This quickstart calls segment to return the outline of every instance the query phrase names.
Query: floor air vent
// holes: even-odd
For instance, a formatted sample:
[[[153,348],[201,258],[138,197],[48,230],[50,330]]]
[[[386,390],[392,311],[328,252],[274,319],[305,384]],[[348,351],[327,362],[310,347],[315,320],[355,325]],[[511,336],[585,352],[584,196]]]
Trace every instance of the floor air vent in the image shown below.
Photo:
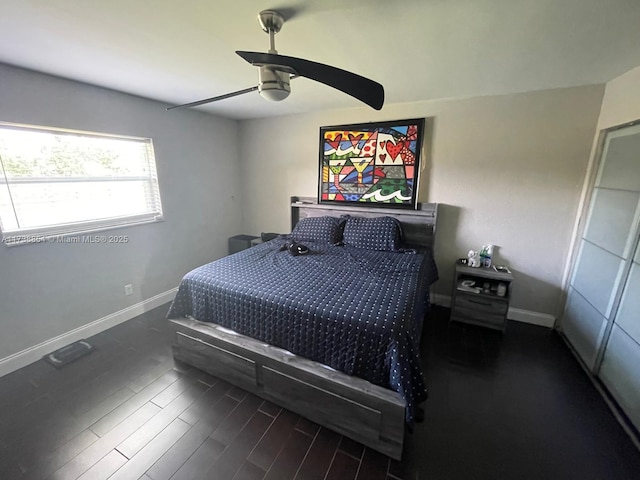
[[[94,349],[86,340],[81,340],[61,348],[44,357],[46,361],[47,361],[55,367],[59,368],[93,351]]]

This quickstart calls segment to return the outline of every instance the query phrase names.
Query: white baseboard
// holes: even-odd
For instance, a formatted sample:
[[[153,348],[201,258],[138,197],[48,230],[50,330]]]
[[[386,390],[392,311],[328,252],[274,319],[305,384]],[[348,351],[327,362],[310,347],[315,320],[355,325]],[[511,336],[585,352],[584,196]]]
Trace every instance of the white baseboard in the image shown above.
[[[48,354],[60,348],[82,339],[90,337],[171,301],[175,295],[177,287],[167,291],[84,325],[75,329],[4,358],[0,359],[0,377],[19,369],[36,361]]]
[[[549,328],[554,328],[556,319],[553,315],[516,308],[510,307],[507,317],[510,320],[541,326]]]
[[[550,328],[554,327],[556,318],[553,316],[548,314],[510,307],[507,315],[507,319],[521,322],[545,327]],[[431,295],[432,303],[449,308],[451,307],[451,297],[447,295],[437,294]]]

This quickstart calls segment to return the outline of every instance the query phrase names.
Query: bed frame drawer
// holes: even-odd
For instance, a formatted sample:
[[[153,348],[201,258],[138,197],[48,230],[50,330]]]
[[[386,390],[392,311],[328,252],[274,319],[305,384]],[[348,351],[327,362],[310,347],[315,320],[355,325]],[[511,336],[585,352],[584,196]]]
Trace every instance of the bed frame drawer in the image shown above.
[[[194,366],[294,412],[376,450],[397,460],[401,460],[405,429],[405,403],[398,393],[331,369],[312,361],[248,337],[230,331],[214,324],[200,322],[190,319],[171,319],[177,335],[173,348],[174,358]]]
[[[179,358],[183,361],[215,376],[222,377],[234,384],[254,392],[257,385],[256,372],[256,363],[252,360],[243,356],[220,347],[208,343],[201,339],[187,335],[181,332],[177,332],[177,343],[174,347],[174,357],[177,350]]]
[[[263,384],[264,392],[285,407],[303,414],[312,421],[336,430],[360,435],[372,441],[379,441],[382,413],[379,411],[337,394],[318,387],[268,367],[262,367],[261,375]],[[317,407],[322,404],[322,408]]]

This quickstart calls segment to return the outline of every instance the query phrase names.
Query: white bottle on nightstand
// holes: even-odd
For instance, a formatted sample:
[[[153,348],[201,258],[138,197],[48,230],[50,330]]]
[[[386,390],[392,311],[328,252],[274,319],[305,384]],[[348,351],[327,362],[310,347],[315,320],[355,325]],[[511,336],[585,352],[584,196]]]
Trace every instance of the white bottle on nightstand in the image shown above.
[[[480,256],[481,256],[482,262],[482,266],[486,268],[487,268],[491,267],[492,261],[493,249],[493,245],[489,244],[487,245],[483,245],[482,248]]]

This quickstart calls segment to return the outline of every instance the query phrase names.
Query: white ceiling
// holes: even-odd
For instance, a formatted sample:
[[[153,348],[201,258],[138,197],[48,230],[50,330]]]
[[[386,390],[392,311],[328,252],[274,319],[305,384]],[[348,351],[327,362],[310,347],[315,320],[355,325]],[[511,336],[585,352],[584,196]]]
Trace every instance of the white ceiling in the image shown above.
[[[510,93],[606,82],[640,64],[640,0],[332,0],[314,1],[292,0],[0,0],[0,62],[11,64],[175,104],[188,102],[253,86],[257,83],[257,70],[235,54],[235,50],[267,51],[268,37],[257,24],[257,13],[264,9],[281,9],[289,19],[275,39],[279,53],[333,65],[373,79],[385,85],[386,103],[393,103]],[[292,96],[280,103],[270,102],[253,93],[201,107],[210,112],[238,119],[361,106],[357,100],[323,85],[303,78],[292,81]]]

